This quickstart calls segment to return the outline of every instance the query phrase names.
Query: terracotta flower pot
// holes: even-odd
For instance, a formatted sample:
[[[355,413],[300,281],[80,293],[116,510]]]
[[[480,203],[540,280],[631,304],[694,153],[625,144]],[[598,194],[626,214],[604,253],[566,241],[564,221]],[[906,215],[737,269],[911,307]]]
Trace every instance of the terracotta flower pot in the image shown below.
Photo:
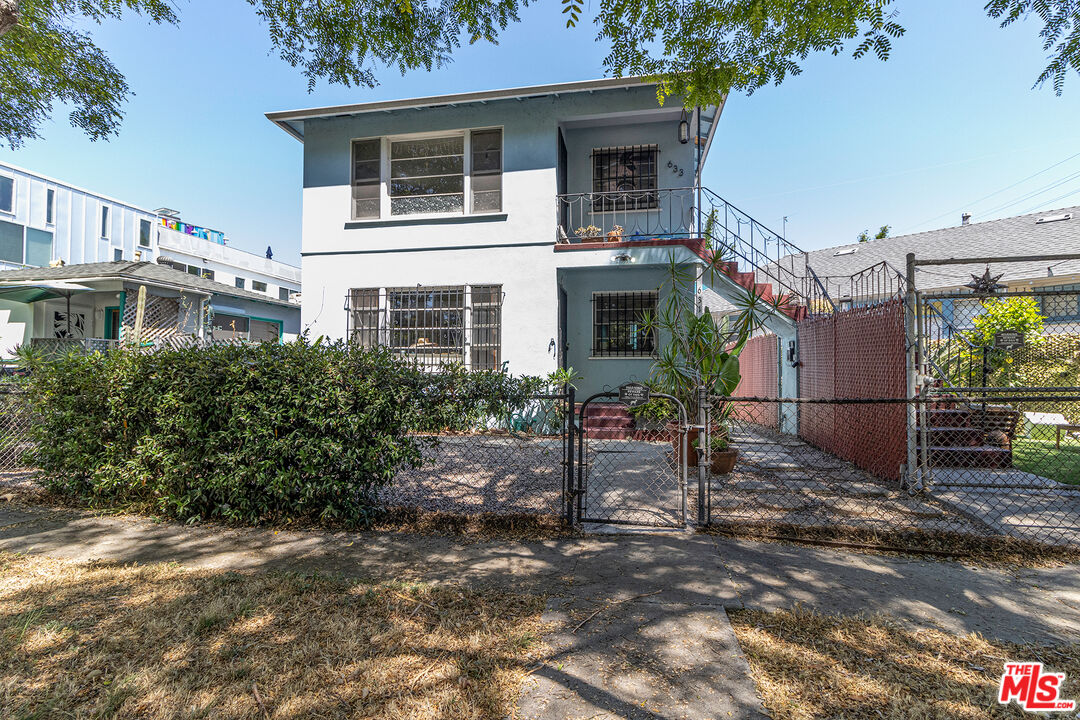
[[[687,457],[687,467],[698,467],[698,452],[693,443],[698,437],[699,431],[696,429],[688,429],[686,438],[688,454]],[[676,460],[681,460],[681,438],[677,433],[672,442]]]
[[[712,451],[710,459],[710,469],[713,474],[722,475],[731,473],[737,459],[738,451],[733,449],[721,451]]]

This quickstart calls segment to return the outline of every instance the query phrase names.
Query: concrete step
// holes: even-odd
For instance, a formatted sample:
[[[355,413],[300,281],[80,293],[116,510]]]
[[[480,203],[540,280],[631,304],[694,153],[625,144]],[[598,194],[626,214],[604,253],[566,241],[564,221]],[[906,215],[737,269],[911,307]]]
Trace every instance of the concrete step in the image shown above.
[[[635,428],[635,422],[633,418],[629,416],[609,416],[602,415],[598,416],[586,416],[585,428]]]
[[[943,426],[939,427],[927,427],[926,430],[928,447],[969,447],[981,445],[985,439],[984,434],[979,428],[967,427]],[[918,438],[921,445],[922,434],[920,431]]]
[[[626,406],[620,404],[610,403],[591,403],[585,409],[585,418],[614,417],[629,419],[633,420]]]
[[[957,447],[930,446],[929,449],[931,466],[939,467],[980,469],[1004,469],[1012,466],[1012,455],[1010,450],[995,446]]]
[[[970,421],[971,411],[964,409],[951,408],[953,409],[928,409],[927,414],[928,426],[937,427],[970,427],[971,423]]]

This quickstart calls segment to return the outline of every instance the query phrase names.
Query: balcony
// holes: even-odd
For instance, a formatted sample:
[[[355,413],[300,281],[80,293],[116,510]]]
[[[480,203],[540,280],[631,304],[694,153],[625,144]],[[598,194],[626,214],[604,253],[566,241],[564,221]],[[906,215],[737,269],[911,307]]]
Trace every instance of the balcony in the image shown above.
[[[693,187],[672,189],[632,190],[608,192],[570,193],[557,195],[558,242],[567,243],[669,239],[695,237],[695,201],[696,191]]]

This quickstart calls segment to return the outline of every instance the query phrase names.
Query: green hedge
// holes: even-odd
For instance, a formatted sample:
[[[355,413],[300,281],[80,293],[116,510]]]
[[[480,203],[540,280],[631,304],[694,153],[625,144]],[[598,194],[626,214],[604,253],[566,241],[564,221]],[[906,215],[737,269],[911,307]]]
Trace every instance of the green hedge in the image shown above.
[[[491,417],[507,416],[543,383],[535,378],[510,378],[502,373],[467,373],[457,369],[433,376],[403,363],[384,350],[363,350],[301,339],[295,342],[163,351],[147,354],[118,350],[105,354],[73,355],[49,361],[27,358],[33,369],[26,387],[34,415],[29,432],[36,447],[32,455],[49,488],[95,506],[149,506],[163,515],[189,521],[209,519],[248,523],[301,519],[359,525],[373,517],[378,492],[402,467],[420,462],[420,441],[412,433],[450,428],[460,430],[491,422]]]

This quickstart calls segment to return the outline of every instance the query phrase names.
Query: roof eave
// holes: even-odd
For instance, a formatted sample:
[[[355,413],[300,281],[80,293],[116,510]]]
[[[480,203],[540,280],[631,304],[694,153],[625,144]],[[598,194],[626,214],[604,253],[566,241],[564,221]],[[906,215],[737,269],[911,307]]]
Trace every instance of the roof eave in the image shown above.
[[[286,124],[290,121],[303,121],[308,119],[393,110],[518,98],[539,95],[546,95],[647,86],[653,83],[638,77],[611,78],[494,90],[479,91],[404,99],[280,111],[266,112],[265,116],[295,138],[302,141],[304,134]]]

